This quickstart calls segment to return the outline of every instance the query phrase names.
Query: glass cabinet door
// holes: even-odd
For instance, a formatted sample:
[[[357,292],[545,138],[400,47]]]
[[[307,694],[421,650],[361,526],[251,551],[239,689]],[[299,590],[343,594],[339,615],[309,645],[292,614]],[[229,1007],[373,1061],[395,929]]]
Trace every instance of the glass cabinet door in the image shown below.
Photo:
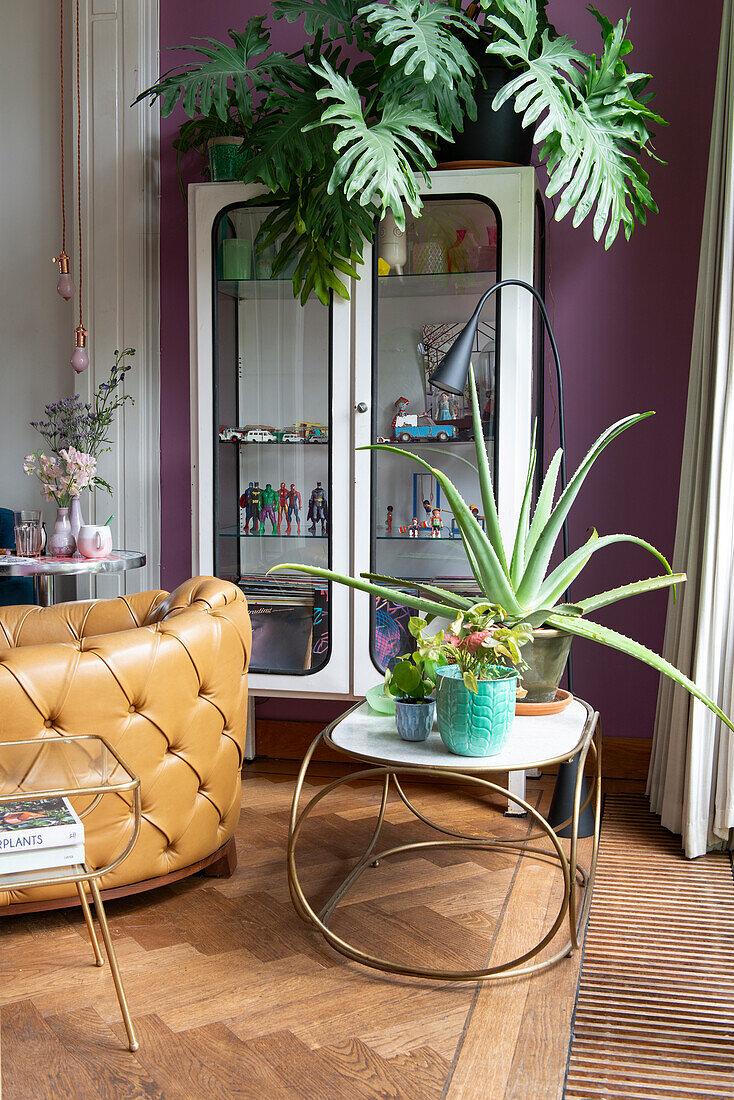
[[[253,629],[251,671],[305,676],[321,669],[328,661],[330,645],[329,586],[298,573],[266,575],[271,566],[287,561],[327,567],[332,563],[329,506],[331,495],[330,411],[331,407],[331,312],[314,298],[303,307],[293,296],[292,271],[272,279],[272,251],[256,255],[252,245],[267,210],[233,206],[220,213],[213,231],[214,300],[215,572],[239,585],[247,596]]]
[[[481,294],[499,279],[500,227],[496,210],[487,200],[447,197],[426,198],[420,219],[407,215],[405,233],[399,232],[390,214],[381,223],[375,249],[373,309],[373,442],[390,442],[440,468],[452,480],[484,525],[476,475],[466,462],[475,467],[474,440],[469,392],[457,397],[431,388],[430,377],[471,315]],[[391,577],[431,580],[456,590],[476,590],[454,518],[434,478],[426,471],[402,457],[374,451],[372,468],[371,571]],[[497,359],[499,316],[498,295],[493,295],[482,312],[472,362],[479,395],[483,431],[494,476],[497,438]],[[371,651],[376,667],[383,671],[390,659],[413,648],[407,628],[409,610],[373,599]]]

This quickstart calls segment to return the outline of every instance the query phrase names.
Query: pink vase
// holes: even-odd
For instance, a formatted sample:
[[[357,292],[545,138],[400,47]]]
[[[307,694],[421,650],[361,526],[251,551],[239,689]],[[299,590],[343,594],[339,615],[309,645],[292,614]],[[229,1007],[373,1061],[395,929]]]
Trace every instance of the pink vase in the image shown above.
[[[72,557],[76,549],[76,542],[71,532],[71,526],[69,518],[69,509],[65,507],[58,507],[54,530],[48,541],[48,549],[51,556],[58,557]]]
[[[81,497],[72,497],[69,516],[71,532],[76,543],[78,539],[80,527],[85,523],[81,507]]]

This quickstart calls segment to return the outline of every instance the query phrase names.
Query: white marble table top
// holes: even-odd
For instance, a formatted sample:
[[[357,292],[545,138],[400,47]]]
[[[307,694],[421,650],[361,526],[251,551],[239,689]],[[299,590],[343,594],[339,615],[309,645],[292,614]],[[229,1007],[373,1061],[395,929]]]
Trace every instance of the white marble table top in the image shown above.
[[[397,733],[394,716],[380,714],[372,710],[366,701],[338,721],[325,738],[334,748],[369,762],[412,767],[416,766],[457,771],[493,771],[524,770],[557,760],[571,758],[582,747],[593,728],[591,721],[593,710],[580,700],[574,698],[566,709],[557,714],[544,716],[516,716],[507,743],[501,752],[491,757],[465,757],[449,752],[442,742],[436,724],[426,742],[404,742]]]

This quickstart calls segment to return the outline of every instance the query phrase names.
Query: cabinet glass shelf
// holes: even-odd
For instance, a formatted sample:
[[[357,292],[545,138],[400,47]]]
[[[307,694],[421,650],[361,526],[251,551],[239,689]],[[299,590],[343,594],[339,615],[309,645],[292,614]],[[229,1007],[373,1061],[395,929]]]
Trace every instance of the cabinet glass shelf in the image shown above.
[[[496,281],[496,272],[493,270],[430,274],[390,274],[378,278],[378,293],[380,297],[400,298],[409,297],[426,297],[444,295],[468,295],[477,296]]]
[[[220,531],[220,537],[226,538],[259,539],[279,539],[282,541],[294,542],[299,540],[303,542],[308,542],[321,540],[328,541],[329,535],[295,534],[291,535],[265,532],[261,534],[252,533]]]

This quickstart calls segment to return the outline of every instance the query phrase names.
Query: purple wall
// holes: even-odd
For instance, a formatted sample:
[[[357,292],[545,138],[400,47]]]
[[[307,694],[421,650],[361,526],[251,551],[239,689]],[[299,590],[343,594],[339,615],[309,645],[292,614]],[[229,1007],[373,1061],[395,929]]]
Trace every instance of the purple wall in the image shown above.
[[[584,540],[591,525],[602,533],[627,532],[645,537],[666,554],[672,554],[713,91],[722,3],[696,5],[695,52],[691,54],[691,4],[684,0],[636,0],[630,32],[635,48],[630,60],[636,70],[654,73],[655,107],[671,124],[657,136],[657,152],[668,166],[650,164],[651,186],[661,211],[627,243],[620,239],[607,254],[592,238],[589,225],[573,230],[568,219],[550,226],[550,304],[564,368],[569,468],[573,468],[602,429],[628,412],[655,409],[658,414],[610,446],[582,491],[571,527],[572,546]],[[172,588],[190,574],[188,283],[186,213],[178,189],[175,155],[169,146],[182,116],[177,113],[162,122],[161,279],[162,467],[163,587]],[[601,711],[607,734],[651,737],[657,687],[656,674],[624,656],[578,641],[574,643],[576,691]],[[204,7],[196,0],[161,0],[161,48],[176,46],[198,36],[224,37],[229,26],[241,27],[249,16],[264,9],[248,0],[212,0]],[[657,572],[654,561],[640,550],[610,548],[593,558],[575,592],[576,598]],[[618,606],[599,618],[658,650],[662,643],[666,597],[656,593]],[[576,0],[551,0],[549,11],[560,32],[576,38],[582,47],[599,52],[597,23]],[[280,48],[296,48],[300,28],[277,22],[274,38]],[[628,0],[609,0],[600,6],[612,21],[626,15]],[[198,179],[198,165],[186,165],[187,179]],[[179,60],[175,54],[163,55],[163,70]],[[680,59],[686,57],[688,78],[681,72]]]

